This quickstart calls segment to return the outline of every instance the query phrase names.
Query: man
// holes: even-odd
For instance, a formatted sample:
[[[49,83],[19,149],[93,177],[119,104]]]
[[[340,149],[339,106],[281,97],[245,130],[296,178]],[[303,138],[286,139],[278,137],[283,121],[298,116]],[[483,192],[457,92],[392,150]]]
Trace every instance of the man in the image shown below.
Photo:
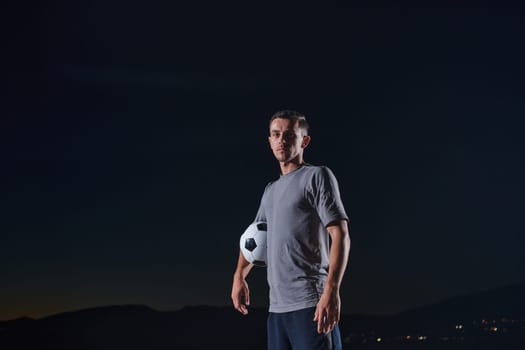
[[[275,157],[279,162],[281,173],[279,179],[268,184],[264,192],[255,221],[266,221],[268,226],[267,249],[267,273],[270,290],[270,303],[268,321],[268,349],[273,350],[322,350],[341,349],[341,339],[338,327],[341,306],[339,291],[342,278],[347,264],[350,247],[348,220],[340,196],[337,182],[330,169],[304,163],[303,154],[311,139],[306,118],[298,112],[285,110],[275,113],[270,120],[269,143]],[[234,277],[231,296],[235,308],[244,315],[248,313],[247,307],[250,303],[250,295],[246,277],[253,266],[240,253]]]

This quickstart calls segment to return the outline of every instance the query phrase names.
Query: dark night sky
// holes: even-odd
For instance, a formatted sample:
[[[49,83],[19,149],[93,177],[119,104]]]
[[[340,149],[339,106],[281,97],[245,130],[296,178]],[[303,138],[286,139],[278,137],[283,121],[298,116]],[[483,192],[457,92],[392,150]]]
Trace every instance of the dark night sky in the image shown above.
[[[301,110],[309,118],[313,140],[305,155],[308,163],[329,165],[338,178],[346,208],[351,215],[352,254],[342,289],[343,312],[388,313],[456,296],[525,281],[523,224],[524,166],[523,117],[525,113],[523,9],[481,2],[444,1],[420,5],[371,1],[368,5],[306,2],[216,5],[200,2],[182,8],[171,2],[110,0],[15,6],[6,10],[8,34],[1,122],[2,170],[2,224],[0,234],[0,319],[42,315],[94,306],[131,303],[148,305],[161,310],[174,310],[188,304],[228,305],[232,276],[238,252],[238,237],[254,217],[265,184],[278,176],[278,167],[266,143],[268,117],[277,110],[287,108]],[[267,304],[264,269],[256,269],[250,276],[254,305]]]

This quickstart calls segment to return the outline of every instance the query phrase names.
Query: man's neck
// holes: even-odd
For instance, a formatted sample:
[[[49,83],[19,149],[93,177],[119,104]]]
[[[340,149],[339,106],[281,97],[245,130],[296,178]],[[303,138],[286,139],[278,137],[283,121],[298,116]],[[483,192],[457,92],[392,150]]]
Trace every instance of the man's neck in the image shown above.
[[[289,162],[280,162],[280,167],[282,176],[283,175],[285,175],[297,169],[304,164],[304,161],[301,159],[297,159]]]

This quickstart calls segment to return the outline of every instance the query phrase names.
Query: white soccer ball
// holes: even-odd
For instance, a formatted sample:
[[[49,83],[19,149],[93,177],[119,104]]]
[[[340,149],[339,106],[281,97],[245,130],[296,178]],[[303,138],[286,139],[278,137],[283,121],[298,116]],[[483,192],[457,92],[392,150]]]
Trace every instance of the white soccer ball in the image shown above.
[[[240,238],[240,250],[247,261],[257,266],[266,266],[267,256],[267,224],[264,222],[255,222],[250,224]]]

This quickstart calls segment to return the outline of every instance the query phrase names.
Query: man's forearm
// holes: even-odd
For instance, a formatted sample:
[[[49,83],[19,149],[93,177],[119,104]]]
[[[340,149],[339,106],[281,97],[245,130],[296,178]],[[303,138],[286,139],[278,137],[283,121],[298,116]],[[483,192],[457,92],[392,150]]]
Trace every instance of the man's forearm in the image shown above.
[[[254,265],[247,261],[242,253],[243,252],[239,252],[239,256],[236,269],[234,274],[234,278],[240,278],[245,279],[248,274],[253,266]]]
[[[348,225],[346,220],[342,220],[326,227],[329,233],[332,241],[331,244],[329,259],[329,273],[327,278],[326,287],[335,290],[339,290],[340,286],[348,261],[350,249],[350,239]]]

